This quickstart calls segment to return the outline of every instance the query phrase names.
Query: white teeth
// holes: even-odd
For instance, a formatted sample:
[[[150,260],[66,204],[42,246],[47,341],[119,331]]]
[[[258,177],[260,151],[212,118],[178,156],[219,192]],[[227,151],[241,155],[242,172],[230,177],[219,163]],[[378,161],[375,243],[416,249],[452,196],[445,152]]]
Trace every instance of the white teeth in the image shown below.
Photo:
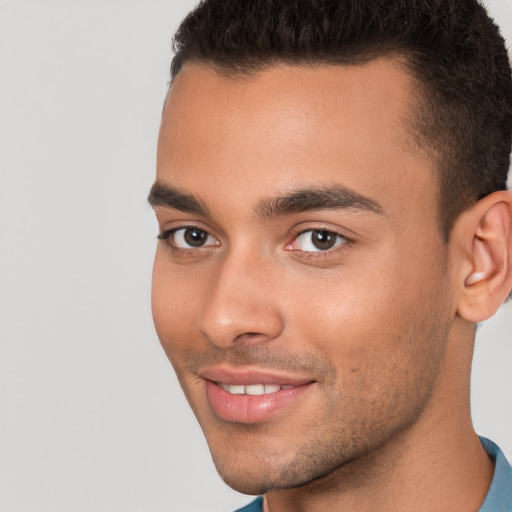
[[[262,384],[255,384],[253,385],[249,385],[245,386],[245,393],[248,395],[261,395],[265,393],[264,385]]]
[[[239,395],[244,394],[246,393],[245,386],[241,385],[231,385],[233,386],[229,386],[229,392],[232,394],[237,394]]]
[[[239,395],[244,394],[255,396],[274,393],[282,389],[288,389],[294,386],[288,385],[284,386],[265,384],[266,385],[261,384],[243,385],[230,385],[223,383],[219,383],[220,387],[231,394],[235,394]]]

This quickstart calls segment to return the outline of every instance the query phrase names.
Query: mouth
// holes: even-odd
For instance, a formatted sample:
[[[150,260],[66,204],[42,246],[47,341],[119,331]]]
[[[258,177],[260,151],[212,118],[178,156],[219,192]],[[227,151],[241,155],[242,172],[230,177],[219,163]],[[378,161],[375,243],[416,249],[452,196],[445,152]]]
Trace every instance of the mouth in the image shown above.
[[[258,396],[271,394],[275,393],[279,391],[294,388],[290,385],[264,384],[234,385],[218,382],[217,384],[223,389],[229,393],[235,395],[243,395]]]
[[[261,423],[283,415],[294,410],[302,400],[306,394],[315,388],[316,381],[309,377],[285,374],[269,373],[265,371],[247,370],[234,370],[223,368],[208,368],[200,372],[199,376],[204,380],[206,387],[206,397],[211,410],[219,418],[228,422],[243,423]]]

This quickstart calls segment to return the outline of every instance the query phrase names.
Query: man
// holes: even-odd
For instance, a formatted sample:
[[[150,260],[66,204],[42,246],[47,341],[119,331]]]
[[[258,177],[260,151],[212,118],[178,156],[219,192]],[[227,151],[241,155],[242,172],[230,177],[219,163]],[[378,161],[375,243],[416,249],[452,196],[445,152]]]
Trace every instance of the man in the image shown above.
[[[153,314],[158,335],[204,432],[219,474],[233,489],[259,496],[245,511],[512,511],[512,470],[497,446],[475,435],[470,416],[469,383],[476,324],[494,315],[512,289],[512,196],[506,189],[511,140],[512,86],[510,66],[500,33],[476,0],[206,0],[187,17],[176,34],[171,87],[165,107],[159,140],[157,179],[148,198],[161,225],[153,278]]]

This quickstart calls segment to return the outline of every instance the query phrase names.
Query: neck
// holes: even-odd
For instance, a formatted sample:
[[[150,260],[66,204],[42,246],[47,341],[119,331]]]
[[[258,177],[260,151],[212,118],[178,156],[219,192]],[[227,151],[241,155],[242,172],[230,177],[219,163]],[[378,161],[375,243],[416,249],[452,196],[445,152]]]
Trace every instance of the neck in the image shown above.
[[[266,504],[268,512],[318,512],[328,510],[349,510],[353,512],[370,511],[374,512],[403,511],[440,512],[457,510],[478,511],[485,498],[493,478],[494,467],[482,446],[472,426],[469,403],[469,385],[471,356],[462,362],[458,344],[454,343],[447,350],[445,365],[428,405],[415,423],[386,441],[384,445],[371,453],[350,462],[328,475],[299,488],[275,490],[266,495]]]
[[[470,429],[466,432],[460,432],[455,435],[433,436],[427,433],[420,443],[404,439],[404,435],[364,460],[353,461],[328,476],[297,489],[272,491],[267,496],[269,512],[318,512],[328,510],[348,510],[358,512],[371,510],[375,512],[402,511],[440,512],[458,510],[477,511],[483,502],[491,484],[494,468],[474,431]]]

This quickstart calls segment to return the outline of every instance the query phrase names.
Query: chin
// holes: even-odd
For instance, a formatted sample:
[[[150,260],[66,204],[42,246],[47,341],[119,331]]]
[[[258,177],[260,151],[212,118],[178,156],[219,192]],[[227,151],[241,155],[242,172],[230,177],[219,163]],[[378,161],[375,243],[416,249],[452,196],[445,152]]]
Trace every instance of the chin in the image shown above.
[[[292,488],[302,485],[307,482],[290,482],[278,475],[263,469],[256,471],[254,467],[246,466],[242,466],[236,469],[224,467],[216,464],[217,470],[222,479],[228,486],[241,493],[249,495],[261,495],[275,489]]]
[[[256,496],[265,494],[271,490],[275,489],[276,487],[267,485],[267,482],[259,482],[252,480],[245,475],[241,474],[233,475],[224,475],[219,472],[219,474],[224,482],[230,487],[236,491],[243,494]]]
[[[290,489],[304,486],[312,482],[319,482],[349,462],[353,458],[346,456],[344,450],[334,451],[327,446],[315,446],[311,445],[295,451],[289,450],[286,454],[275,452],[269,455],[269,451],[248,452],[233,448],[233,452],[219,454],[212,451],[213,460],[220,476],[227,485],[239,492],[250,495],[260,495],[276,489]]]

